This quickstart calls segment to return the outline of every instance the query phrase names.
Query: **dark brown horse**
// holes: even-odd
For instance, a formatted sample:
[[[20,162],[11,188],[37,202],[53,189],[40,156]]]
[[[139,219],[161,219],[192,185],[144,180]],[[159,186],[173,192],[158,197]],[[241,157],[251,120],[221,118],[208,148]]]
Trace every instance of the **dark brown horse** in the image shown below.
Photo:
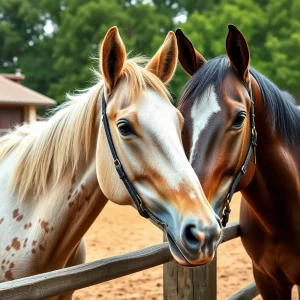
[[[223,224],[230,211],[229,203],[233,192],[241,191],[243,198],[241,206],[240,221],[243,245],[253,261],[254,277],[260,292],[264,299],[291,299],[291,286],[300,284],[300,112],[297,108],[292,97],[286,92],[281,91],[277,86],[249,65],[249,50],[246,40],[236,27],[229,25],[226,47],[228,57],[223,56],[207,61],[197,51],[180,30],[176,32],[179,50],[179,58],[182,66],[191,77],[182,93],[179,106],[185,120],[183,131],[183,141],[186,153],[216,214],[223,215]]]

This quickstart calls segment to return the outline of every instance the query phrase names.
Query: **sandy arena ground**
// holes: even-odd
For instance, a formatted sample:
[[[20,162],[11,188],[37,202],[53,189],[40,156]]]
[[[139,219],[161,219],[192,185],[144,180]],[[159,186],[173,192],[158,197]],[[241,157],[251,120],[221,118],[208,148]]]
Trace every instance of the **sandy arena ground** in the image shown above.
[[[148,221],[140,217],[136,211],[130,207],[124,207],[115,205],[110,202],[103,211],[86,234],[87,252],[87,262],[98,260],[103,258],[121,254],[136,250],[162,242],[162,232]],[[76,291],[74,295],[73,299],[78,300],[93,300],[97,299],[120,300],[156,300],[163,299],[163,293],[162,266],[158,266],[150,269],[100,284]],[[253,281],[251,262],[242,246],[239,238],[221,245],[218,251],[218,300],[226,299],[231,295],[246,285]],[[240,195],[236,194],[232,203],[232,212],[230,217],[230,221],[238,220],[239,211]],[[296,295],[296,288],[293,291],[293,300],[298,299]],[[261,297],[255,297],[256,300],[261,299]]]

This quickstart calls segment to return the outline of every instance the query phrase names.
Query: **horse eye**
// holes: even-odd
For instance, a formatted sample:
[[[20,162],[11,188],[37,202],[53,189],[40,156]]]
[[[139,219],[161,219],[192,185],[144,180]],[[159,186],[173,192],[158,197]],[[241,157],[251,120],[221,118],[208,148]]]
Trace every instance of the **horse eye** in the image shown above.
[[[129,121],[125,120],[119,120],[117,123],[118,129],[121,135],[125,136],[129,136],[130,135],[135,134],[135,132],[132,126]]]
[[[235,118],[232,125],[232,128],[237,129],[241,128],[246,117],[246,113],[244,112],[242,112],[238,114]]]

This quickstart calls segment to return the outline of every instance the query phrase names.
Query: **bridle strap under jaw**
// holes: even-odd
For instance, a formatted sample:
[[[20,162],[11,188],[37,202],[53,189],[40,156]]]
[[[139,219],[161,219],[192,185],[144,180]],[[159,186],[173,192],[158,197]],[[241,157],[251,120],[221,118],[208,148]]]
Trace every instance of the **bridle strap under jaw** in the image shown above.
[[[222,226],[225,227],[228,222],[229,218],[229,215],[231,211],[230,206],[231,199],[242,176],[246,173],[247,169],[252,154],[253,152],[254,162],[255,165],[257,161],[256,158],[257,136],[257,134],[255,126],[255,122],[254,105],[252,91],[251,87],[250,86],[249,94],[251,103],[250,110],[250,115],[251,137],[251,141],[243,165],[242,165],[240,170],[236,175],[231,185],[228,193],[226,199],[225,206],[222,217]]]
[[[106,104],[104,92],[103,91],[102,98],[102,120],[105,132],[111,153],[114,160],[114,164],[120,178],[123,182],[135,205],[140,215],[145,218],[149,218],[157,225],[164,230],[167,228],[167,224],[163,222],[159,219],[151,212],[146,208],[145,208],[141,199],[138,193],[135,188],[130,181],[126,174],[118,157],[113,141],[111,134],[107,117],[106,112]]]

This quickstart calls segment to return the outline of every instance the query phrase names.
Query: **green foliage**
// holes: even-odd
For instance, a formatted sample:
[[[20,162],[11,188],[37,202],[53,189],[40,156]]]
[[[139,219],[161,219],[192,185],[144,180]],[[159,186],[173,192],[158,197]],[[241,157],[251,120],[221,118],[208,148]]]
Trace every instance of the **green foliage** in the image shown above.
[[[40,12],[35,6],[36,1],[12,0],[2,0],[0,7],[0,67],[12,68],[14,64],[13,58],[22,56],[28,52],[30,47],[29,42],[35,43],[43,31],[42,23],[40,19]]]
[[[45,36],[44,27],[46,20],[46,12],[40,4],[39,0],[1,0],[0,9],[0,72],[7,73],[14,73],[16,68],[20,68],[25,72],[26,76],[24,84],[42,93],[47,94],[51,84],[57,80],[52,68],[53,63],[52,52],[52,39]]]
[[[138,3],[135,5],[122,5],[115,0],[95,0],[85,1],[80,5],[78,5],[78,0],[70,0],[67,7],[63,12],[63,18],[59,30],[55,36],[54,51],[54,56],[56,60],[54,67],[59,74],[60,79],[58,83],[53,85],[50,91],[52,95],[56,95],[58,100],[62,100],[67,91],[73,91],[77,88],[83,88],[92,84],[90,82],[92,75],[90,71],[91,65],[98,70],[98,65],[97,61],[90,58],[97,56],[99,42],[105,35],[108,29],[113,26],[118,26],[121,35],[128,50],[132,50],[132,55],[137,54],[152,54],[156,51],[163,40],[167,30],[172,27],[172,23],[169,18],[158,12],[157,7],[147,4]]]
[[[182,24],[181,27],[185,34],[190,38],[197,50],[201,53],[208,59],[226,53],[225,43],[227,34],[227,24],[231,23],[234,24],[242,31],[248,42],[251,54],[251,65],[275,82],[279,87],[287,90],[300,99],[300,92],[298,87],[300,80],[300,60],[297,53],[300,53],[300,19],[296,16],[300,8],[300,1],[273,0],[263,1],[257,1],[251,0],[247,1],[239,0],[234,0],[228,1],[222,0],[218,5],[214,5],[212,8],[201,13],[194,11],[189,17],[186,23]]]
[[[251,64],[281,87],[292,93],[300,99],[300,90],[298,86],[300,79],[300,60],[297,55],[300,51],[300,20],[298,14],[300,10],[300,0],[207,0],[203,1],[185,0],[152,0],[152,2],[141,0],[13,0],[0,0],[0,72],[13,72],[19,66],[27,76],[25,84],[59,101],[63,101],[66,93],[89,86],[93,78],[91,67],[98,69],[98,61],[92,58],[98,57],[98,48],[99,42],[111,26],[118,26],[127,49],[132,51],[132,55],[141,54],[152,56],[163,41],[168,31],[176,29],[175,17],[184,14],[188,16],[186,21],[179,26],[204,56],[209,59],[226,52],[225,45],[228,23],[233,23],[243,32],[249,44],[251,53]],[[173,95],[177,97],[188,78],[179,65],[175,76],[170,85]],[[54,31],[49,35],[45,34],[44,27],[48,21],[53,25]]]

